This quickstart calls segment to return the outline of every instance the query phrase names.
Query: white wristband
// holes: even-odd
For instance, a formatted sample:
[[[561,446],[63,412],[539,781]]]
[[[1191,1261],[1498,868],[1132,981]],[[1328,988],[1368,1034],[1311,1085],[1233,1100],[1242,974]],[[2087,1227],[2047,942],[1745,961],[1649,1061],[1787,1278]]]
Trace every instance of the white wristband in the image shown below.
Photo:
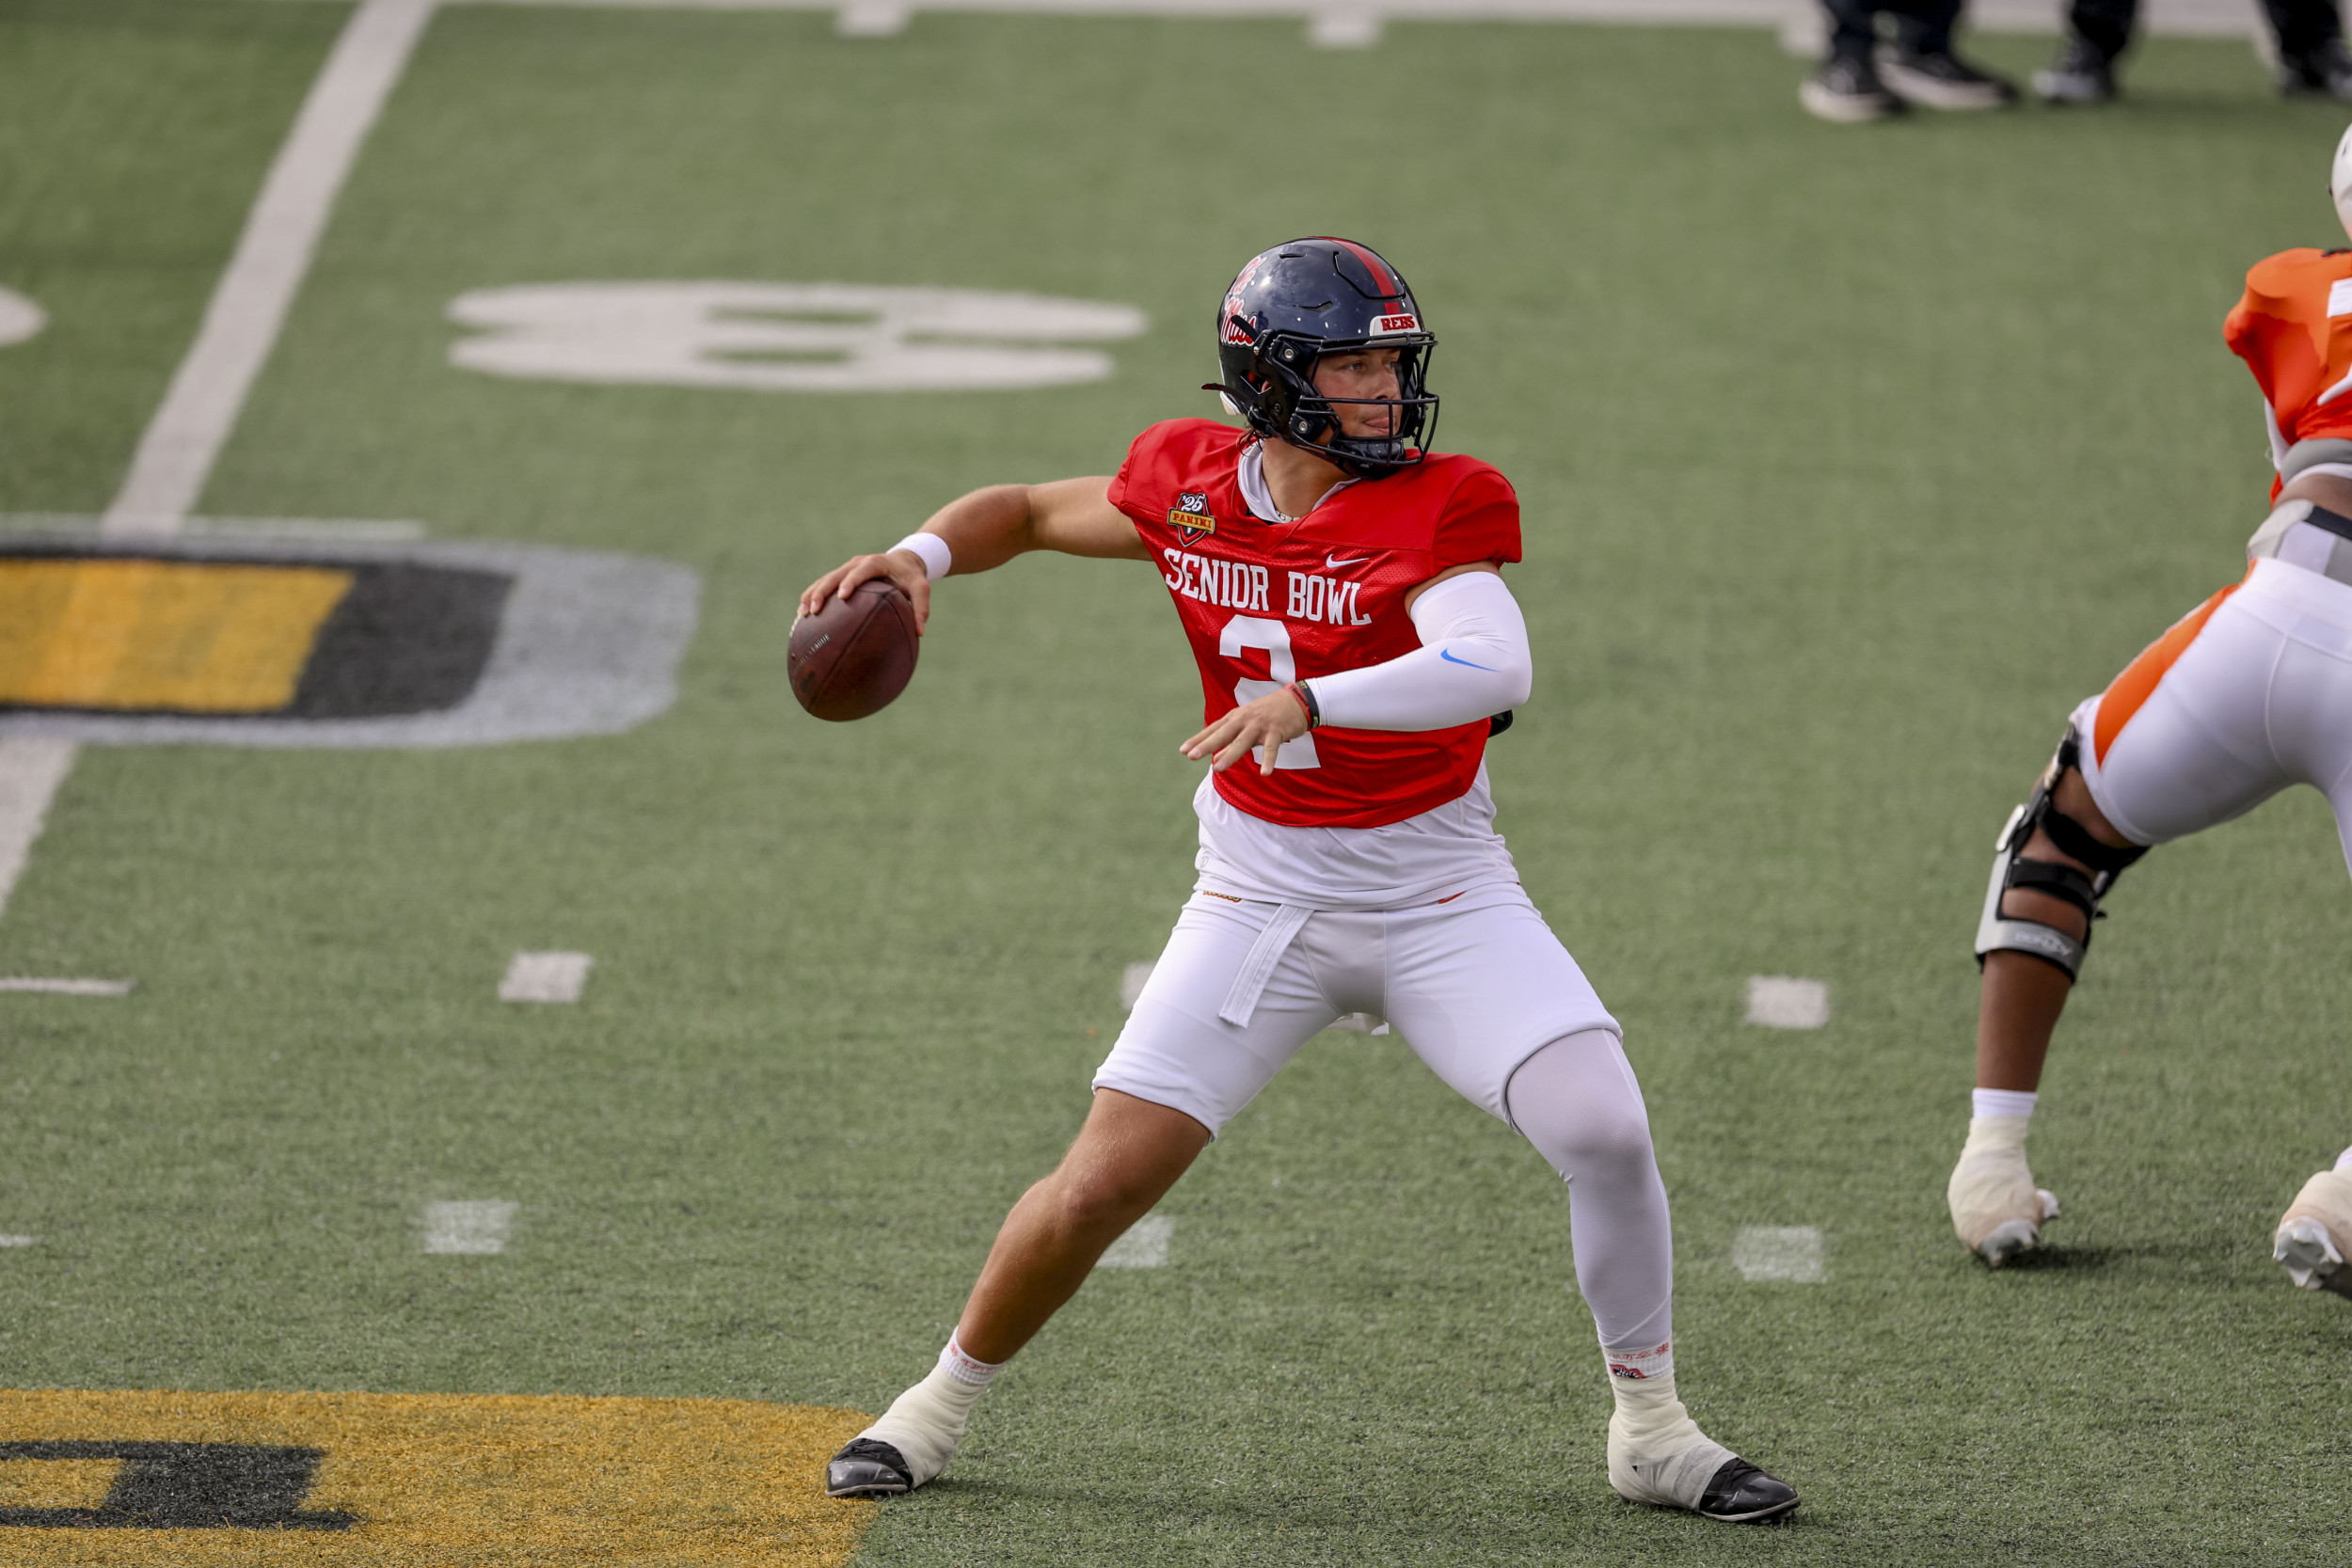
[[[906,550],[917,554],[925,562],[928,579],[934,581],[948,574],[952,564],[952,552],[946,542],[940,536],[919,531],[908,536],[890,547],[890,551]]]

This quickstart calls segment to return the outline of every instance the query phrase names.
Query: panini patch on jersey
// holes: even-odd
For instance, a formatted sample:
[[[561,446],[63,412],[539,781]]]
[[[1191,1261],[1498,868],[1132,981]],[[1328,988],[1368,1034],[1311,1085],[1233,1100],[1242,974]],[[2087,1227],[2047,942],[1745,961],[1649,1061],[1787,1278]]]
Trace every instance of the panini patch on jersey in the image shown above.
[[[1179,495],[1177,507],[1169,509],[1168,522],[1183,533],[1187,545],[1215,532],[1216,525],[1216,519],[1209,513],[1206,494],[1200,492],[1184,492]]]

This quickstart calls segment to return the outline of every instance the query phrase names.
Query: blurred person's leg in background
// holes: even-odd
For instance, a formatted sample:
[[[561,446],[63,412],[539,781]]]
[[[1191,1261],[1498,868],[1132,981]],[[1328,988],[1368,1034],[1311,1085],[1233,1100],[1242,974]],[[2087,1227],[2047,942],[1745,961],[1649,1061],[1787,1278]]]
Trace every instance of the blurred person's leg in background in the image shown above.
[[[2277,41],[2276,76],[2282,93],[2291,96],[2310,94],[2352,102],[2352,52],[2346,51],[2342,22],[2336,0],[2263,0],[2263,8]]]
[[[2137,19],[2137,0],[2073,0],[2066,13],[2066,30],[2058,54],[2050,66],[2035,72],[2032,79],[2037,97],[2053,103],[2092,103],[2107,102],[2117,95],[2115,65],[2131,41]]]
[[[2116,64],[2131,42],[2137,21],[2137,0],[2074,0],[2067,9],[2065,37],[2052,65],[2033,73],[2036,95],[2052,103],[2097,103],[2117,96]],[[2346,51],[2337,0],[2261,0],[2275,42],[2274,71],[2282,93],[2321,95],[2352,102],[2352,52]]]
[[[1962,0],[1824,0],[1831,25],[1830,52],[1824,65],[1801,87],[1801,103],[1817,117],[1845,123],[1883,119],[1914,104],[1944,110],[1975,110],[2000,107],[2016,100],[2011,84],[1960,58],[1953,50],[1952,33],[1962,12]],[[1892,40],[1882,41],[1880,17],[1893,20]]]

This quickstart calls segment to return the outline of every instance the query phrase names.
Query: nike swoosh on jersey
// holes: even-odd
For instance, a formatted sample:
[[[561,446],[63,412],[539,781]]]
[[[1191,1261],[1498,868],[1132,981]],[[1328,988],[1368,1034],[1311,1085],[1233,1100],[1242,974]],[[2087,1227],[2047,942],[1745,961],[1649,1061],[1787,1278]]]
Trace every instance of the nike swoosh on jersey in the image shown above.
[[[1496,673],[1490,668],[1457,657],[1452,654],[1450,650],[1440,649],[1440,656],[1442,660],[1453,662],[1489,673]]]
[[[1367,557],[1342,560],[1327,554],[1326,562],[1326,570],[1335,570],[1344,566],[1360,563],[1372,558]]]

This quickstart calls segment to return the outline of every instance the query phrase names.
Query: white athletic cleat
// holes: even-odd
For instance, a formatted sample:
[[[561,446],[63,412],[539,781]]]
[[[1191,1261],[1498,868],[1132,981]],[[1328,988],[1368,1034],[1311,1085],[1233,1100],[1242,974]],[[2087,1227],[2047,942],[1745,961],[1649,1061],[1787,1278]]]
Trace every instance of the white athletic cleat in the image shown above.
[[[2022,1117],[1979,1117],[1972,1118],[1966,1143],[1947,1184],[1947,1200],[1955,1231],[1962,1243],[1995,1269],[2041,1243],[2041,1228],[2060,1212],[2057,1196],[2035,1185],[2023,1149],[2028,1118]]]
[[[898,1398],[881,1418],[843,1448],[827,1465],[826,1492],[831,1497],[882,1497],[910,1492],[941,1475],[961,1443],[972,1405],[984,1388],[954,1379],[942,1365]]]
[[[1685,1510],[1725,1522],[1756,1523],[1783,1515],[1797,1507],[1801,1498],[1793,1487],[1706,1437],[1675,1395],[1672,1375],[1617,1390],[1617,1406],[1610,1421],[1607,1446],[1609,1481],[1615,1492],[1631,1502]]]
[[[2284,1266],[2296,1287],[2313,1291],[2327,1290],[2352,1298],[2352,1269],[2344,1266],[2347,1254],[2352,1252],[2352,1172],[2330,1170],[2317,1173],[2306,1183],[2285,1213],[2274,1236],[2274,1258]]]

